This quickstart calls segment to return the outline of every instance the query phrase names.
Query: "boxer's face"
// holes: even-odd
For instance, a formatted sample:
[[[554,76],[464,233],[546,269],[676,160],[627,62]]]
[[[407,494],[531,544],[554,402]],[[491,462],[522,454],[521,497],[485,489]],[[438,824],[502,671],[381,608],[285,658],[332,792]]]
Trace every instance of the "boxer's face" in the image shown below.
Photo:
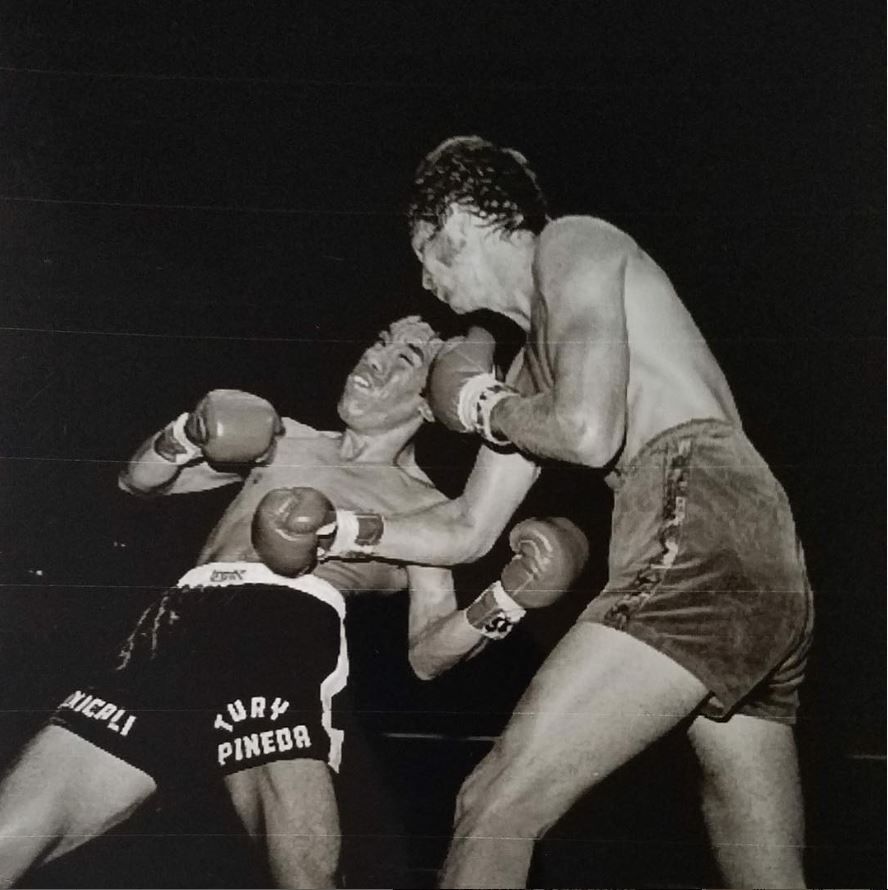
[[[460,315],[484,308],[490,308],[490,297],[497,283],[492,275],[486,248],[487,232],[470,213],[458,208],[451,212],[443,226],[437,229],[430,223],[418,222],[411,239],[412,247],[422,266],[422,286]]]
[[[393,327],[381,333],[378,340],[365,351],[348,377],[338,407],[339,416],[351,428],[362,431],[375,431],[392,429],[419,416],[429,418],[429,407],[422,396],[432,359],[436,353],[438,341],[425,336],[421,331],[399,330]]]

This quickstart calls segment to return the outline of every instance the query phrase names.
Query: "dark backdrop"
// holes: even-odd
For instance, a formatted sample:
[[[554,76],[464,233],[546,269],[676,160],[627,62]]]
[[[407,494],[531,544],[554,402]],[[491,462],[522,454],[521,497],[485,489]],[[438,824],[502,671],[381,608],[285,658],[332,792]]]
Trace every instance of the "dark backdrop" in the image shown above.
[[[6,761],[76,674],[99,659],[155,592],[186,570],[230,494],[223,491],[145,504],[116,491],[115,473],[141,439],[216,386],[264,393],[286,413],[323,428],[336,426],[335,404],[344,373],[379,327],[406,312],[420,312],[452,332],[456,323],[421,290],[401,211],[410,174],[422,154],[448,135],[475,132],[518,147],[532,160],[556,212],[597,214],[627,229],[669,273],[730,378],[748,431],[784,484],[793,502],[817,594],[818,630],[800,724],[814,883],[877,886],[884,874],[884,413],[883,17],[881,4],[390,3],[0,2],[0,373],[4,408],[0,428],[1,754]],[[384,797],[390,822],[375,830],[359,817],[346,859],[351,885],[367,887],[379,858],[368,836],[398,837],[404,866],[427,881],[440,855],[456,784],[501,724],[533,670],[603,579],[609,496],[591,471],[552,467],[521,513],[561,512],[578,519],[593,539],[593,562],[573,599],[531,622],[478,661],[431,685],[411,680],[404,657],[404,600],[357,604],[351,613],[356,702],[365,735],[349,814],[368,812]],[[695,882],[708,874],[682,752],[667,748],[607,792],[607,820],[592,814],[539,867],[560,884]],[[146,885],[247,881],[208,840],[184,842],[202,817],[175,808],[45,873],[44,881]],[[459,491],[472,457],[472,444],[440,430],[426,430],[420,440],[421,460],[447,493]],[[457,574],[467,597],[491,578],[503,551]],[[405,731],[463,739],[400,738]],[[373,774],[377,795],[356,791]],[[675,798],[673,811],[651,803]]]

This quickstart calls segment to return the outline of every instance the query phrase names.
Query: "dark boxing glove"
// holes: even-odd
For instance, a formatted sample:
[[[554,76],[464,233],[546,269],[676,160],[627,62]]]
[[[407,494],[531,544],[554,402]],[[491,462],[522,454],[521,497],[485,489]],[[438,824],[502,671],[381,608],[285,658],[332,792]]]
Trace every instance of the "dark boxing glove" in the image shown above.
[[[472,327],[466,337],[453,338],[443,345],[431,367],[427,389],[427,399],[436,418],[449,428],[458,432],[481,434],[486,440],[494,444],[506,444],[508,440],[495,435],[491,429],[490,416],[495,405],[504,398],[517,395],[516,391],[498,380],[494,372],[493,357],[496,343],[484,328]]]
[[[183,414],[169,425],[155,441],[155,450],[163,457],[180,466],[202,457],[212,463],[226,464],[251,463],[268,458],[276,440],[285,431],[281,419],[271,404],[263,398],[241,391],[220,389],[209,392],[190,413]]]
[[[253,516],[251,532],[253,546],[258,556],[272,571],[285,576],[295,577],[311,571],[316,564],[319,546],[334,531],[336,515],[333,505],[321,491],[307,487],[272,489],[262,498]]]
[[[468,621],[485,636],[492,639],[500,639],[507,635],[529,609],[545,607],[557,601],[572,585],[583,569],[588,558],[588,542],[583,532],[569,520],[561,517],[544,519],[528,519],[515,526],[509,537],[510,546],[516,555],[504,568],[499,580],[485,590],[465,611]]]

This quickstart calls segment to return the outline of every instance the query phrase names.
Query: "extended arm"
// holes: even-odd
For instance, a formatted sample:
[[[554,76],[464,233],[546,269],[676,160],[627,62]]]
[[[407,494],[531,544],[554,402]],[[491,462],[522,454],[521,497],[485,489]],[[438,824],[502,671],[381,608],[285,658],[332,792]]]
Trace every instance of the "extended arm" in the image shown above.
[[[474,561],[487,553],[499,537],[539,474],[539,467],[519,453],[502,454],[482,445],[463,493],[458,497],[415,513],[385,517],[381,536],[368,552],[386,558],[426,565],[453,565]]]

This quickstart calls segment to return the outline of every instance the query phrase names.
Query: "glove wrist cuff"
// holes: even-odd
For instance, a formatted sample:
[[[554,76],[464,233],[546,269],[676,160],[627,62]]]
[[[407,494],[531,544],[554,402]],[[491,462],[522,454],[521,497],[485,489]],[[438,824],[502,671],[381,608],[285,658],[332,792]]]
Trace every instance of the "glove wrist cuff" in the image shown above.
[[[184,412],[167,426],[153,441],[153,449],[160,457],[178,466],[182,466],[195,460],[203,457],[202,449],[187,437],[185,426],[189,417],[189,412]]]
[[[466,431],[480,434],[489,442],[496,445],[509,444],[509,439],[494,433],[491,427],[491,413],[495,405],[505,398],[516,395],[515,390],[498,380],[494,374],[485,372],[475,375],[467,380],[460,391],[458,409],[459,419]]]
[[[496,581],[485,590],[465,611],[468,622],[485,637],[494,640],[504,639],[526,614],[526,610],[507,594],[500,581]]]
[[[477,407],[478,420],[477,421],[478,431],[490,444],[501,445],[510,444],[510,440],[504,435],[495,433],[491,426],[491,418],[494,407],[502,401],[518,394],[513,389],[501,383],[497,382],[496,386],[485,389],[478,398]]]
[[[338,556],[373,555],[375,546],[381,538],[384,530],[383,516],[373,513],[359,513],[354,511],[340,509],[336,511],[335,530],[327,546],[321,544],[319,551],[322,558],[330,558]],[[318,534],[323,536],[323,528]]]

